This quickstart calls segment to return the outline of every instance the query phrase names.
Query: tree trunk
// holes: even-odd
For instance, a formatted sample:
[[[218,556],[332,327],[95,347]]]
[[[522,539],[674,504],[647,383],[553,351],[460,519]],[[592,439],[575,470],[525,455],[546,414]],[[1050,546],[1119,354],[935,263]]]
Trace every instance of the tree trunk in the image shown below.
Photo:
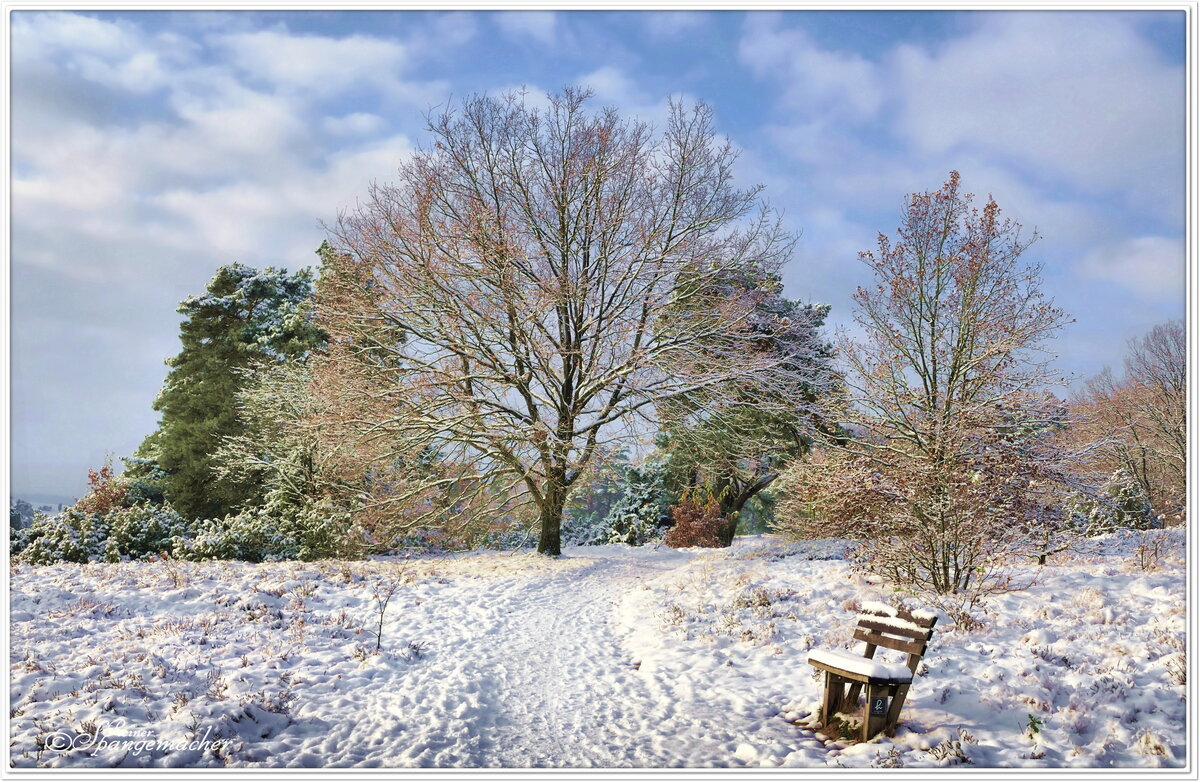
[[[734,491],[735,484],[730,483],[726,484],[720,495],[721,514],[727,519],[727,523],[718,532],[718,538],[725,547],[730,546],[736,533],[740,512],[749,500],[769,485],[771,481],[752,484]]]
[[[717,537],[720,542],[722,547],[730,547],[735,536],[738,520],[738,514],[735,512],[726,517],[726,521],[717,531]]]
[[[559,484],[551,482],[546,487],[543,501],[540,508],[540,533],[537,553],[549,556],[561,556],[560,530],[566,495],[565,489]]]

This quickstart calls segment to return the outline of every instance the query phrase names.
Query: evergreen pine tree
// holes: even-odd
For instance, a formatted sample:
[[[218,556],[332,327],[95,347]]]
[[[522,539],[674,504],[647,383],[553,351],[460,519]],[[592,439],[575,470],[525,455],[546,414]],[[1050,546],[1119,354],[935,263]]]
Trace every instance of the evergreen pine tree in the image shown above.
[[[241,264],[221,266],[202,295],[185,299],[177,310],[185,316],[181,328],[182,351],[166,362],[171,368],[153,407],[161,414],[159,427],[142,445],[137,455],[150,460],[166,472],[165,496],[183,516],[193,518],[219,518],[248,503],[255,494],[256,487],[218,479],[214,473],[213,457],[224,437],[239,434],[241,426],[236,407],[236,394],[247,382],[247,369],[259,363],[304,359],[310,351],[323,343],[323,334],[311,321],[312,274],[306,269],[293,274],[269,267],[260,271]]]
[[[1124,469],[1118,469],[1110,478],[1105,492],[1112,504],[1113,526],[1120,528],[1145,529],[1152,526],[1151,504],[1141,484],[1134,476]]]
[[[680,396],[659,405],[664,421],[656,444],[663,455],[665,488],[674,499],[690,490],[702,489],[717,500],[724,523],[717,536],[726,547],[732,543],[743,508],[777,479],[785,463],[807,452],[816,431],[836,436],[836,424],[822,419],[818,398],[831,391],[837,379],[832,367],[833,351],[822,332],[830,307],[785,298],[781,276],[757,271],[712,282],[717,299],[733,290],[751,293],[757,304],[747,325],[759,352],[781,357],[788,381],[776,389],[776,404],[764,404],[763,390],[733,383]],[[770,506],[758,503],[758,512]]]
[[[605,523],[609,529],[607,542],[639,546],[645,544],[667,521],[666,495],[663,483],[663,471],[658,463],[649,463],[640,468],[630,467],[625,474],[623,495],[609,513]]]

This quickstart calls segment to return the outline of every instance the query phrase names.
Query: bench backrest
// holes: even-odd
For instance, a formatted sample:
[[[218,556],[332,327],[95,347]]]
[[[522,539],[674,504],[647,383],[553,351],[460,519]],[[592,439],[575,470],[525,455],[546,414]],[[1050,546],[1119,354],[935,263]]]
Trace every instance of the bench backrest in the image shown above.
[[[864,657],[873,658],[877,648],[883,647],[908,654],[907,667],[914,672],[926,651],[937,617],[930,614],[915,615],[906,609],[874,604],[864,606],[858,617],[858,624],[854,632],[855,640],[866,642]]]

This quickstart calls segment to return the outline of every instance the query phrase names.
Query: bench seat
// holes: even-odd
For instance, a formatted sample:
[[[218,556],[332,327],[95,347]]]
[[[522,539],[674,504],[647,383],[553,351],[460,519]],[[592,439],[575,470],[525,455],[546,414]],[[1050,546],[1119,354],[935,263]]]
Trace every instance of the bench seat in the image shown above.
[[[837,650],[815,649],[809,653],[808,664],[821,669],[830,670],[845,677],[862,681],[897,682],[912,682],[913,672],[904,664],[879,661]]]

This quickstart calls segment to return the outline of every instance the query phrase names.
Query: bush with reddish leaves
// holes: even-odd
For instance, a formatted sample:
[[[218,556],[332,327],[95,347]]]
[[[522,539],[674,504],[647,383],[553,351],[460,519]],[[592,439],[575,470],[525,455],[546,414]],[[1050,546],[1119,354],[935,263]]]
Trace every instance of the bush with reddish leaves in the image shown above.
[[[696,547],[723,547],[718,532],[727,523],[727,519],[720,513],[720,503],[708,492],[704,501],[699,501],[693,493],[689,492],[684,494],[680,502],[672,508],[673,525],[666,533],[664,541],[667,545],[675,548]]]
[[[112,511],[126,506],[128,497],[128,488],[125,482],[114,475],[111,460],[107,460],[99,470],[88,469],[89,494],[76,502],[75,509],[89,515],[104,516]]]

